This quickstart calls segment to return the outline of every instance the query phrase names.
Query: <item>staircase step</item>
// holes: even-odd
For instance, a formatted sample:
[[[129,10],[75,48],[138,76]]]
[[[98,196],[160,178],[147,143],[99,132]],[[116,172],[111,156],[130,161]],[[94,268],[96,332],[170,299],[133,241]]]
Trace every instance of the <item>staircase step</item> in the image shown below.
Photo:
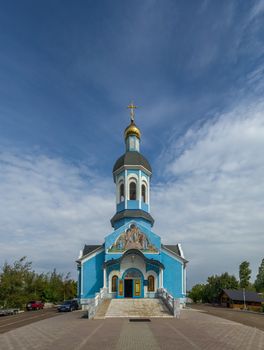
[[[111,301],[111,299],[104,299],[101,304],[100,304],[96,313],[94,319],[104,319],[109,306]]]
[[[112,299],[105,313],[105,318],[125,317],[136,318],[146,318],[150,317],[150,318],[154,317],[161,318],[165,317],[169,318],[173,317],[171,313],[161,299],[149,299],[145,298],[139,299],[128,299]]]

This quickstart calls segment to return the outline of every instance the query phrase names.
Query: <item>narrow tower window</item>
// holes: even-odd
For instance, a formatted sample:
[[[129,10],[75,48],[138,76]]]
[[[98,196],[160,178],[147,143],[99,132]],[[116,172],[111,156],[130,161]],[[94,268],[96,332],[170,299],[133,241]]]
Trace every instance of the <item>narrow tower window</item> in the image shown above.
[[[124,197],[124,186],[123,182],[120,186],[120,195],[119,202],[123,202],[125,198]]]
[[[117,282],[118,278],[115,274],[112,278],[112,292],[117,292]]]
[[[129,198],[131,199],[129,200],[136,200],[136,184],[135,182],[131,182],[129,186],[130,194]]]
[[[149,292],[153,292],[155,288],[154,287],[154,276],[152,275],[151,274],[148,278],[148,290]]]
[[[141,187],[141,193],[142,199],[141,197],[142,201],[142,202],[146,203],[146,186],[143,184]]]

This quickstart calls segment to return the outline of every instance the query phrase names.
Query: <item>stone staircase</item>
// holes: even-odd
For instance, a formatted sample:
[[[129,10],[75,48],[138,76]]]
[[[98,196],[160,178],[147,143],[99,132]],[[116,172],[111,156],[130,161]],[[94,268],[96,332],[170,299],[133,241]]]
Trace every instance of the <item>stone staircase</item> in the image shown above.
[[[95,319],[110,318],[128,317],[135,318],[154,318],[162,318],[166,317],[171,319],[173,316],[161,299],[145,299],[104,299],[100,305],[95,315]]]
[[[104,299],[99,306],[96,313],[94,318],[97,319],[104,319],[107,311],[109,307],[111,300],[112,299]]]

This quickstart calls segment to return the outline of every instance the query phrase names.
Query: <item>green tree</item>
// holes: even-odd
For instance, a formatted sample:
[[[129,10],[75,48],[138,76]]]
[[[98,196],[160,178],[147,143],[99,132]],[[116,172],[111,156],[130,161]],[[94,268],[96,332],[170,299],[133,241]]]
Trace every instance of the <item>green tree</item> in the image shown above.
[[[76,281],[72,280],[69,273],[65,275],[58,273],[55,268],[52,273],[39,274],[32,270],[32,263],[27,261],[25,256],[20,259],[21,260],[15,261],[13,265],[6,263],[3,266],[0,273],[0,306],[7,307],[16,307],[23,308],[27,302],[31,299],[55,302],[76,297],[77,289],[77,285]]]
[[[188,296],[190,298],[196,303],[198,302],[202,302],[204,299],[204,295],[205,285],[203,284],[197,284],[193,286]]]
[[[43,292],[43,296],[44,300],[54,302],[56,302],[69,299],[76,297],[77,291],[77,284],[74,280],[70,279],[70,273],[68,273],[64,276],[63,274],[57,273],[56,269],[54,269],[52,273],[48,273],[46,276],[47,280],[46,286]]]
[[[31,273],[31,267],[32,263],[26,261],[26,257],[22,257],[19,261],[15,261],[13,265],[6,263],[4,265],[0,277],[0,302],[2,306],[7,307],[23,307],[28,300],[29,294],[26,289],[26,285],[28,280]]]
[[[248,288],[250,285],[251,270],[249,266],[250,266],[249,262],[247,261],[243,261],[239,266],[239,274],[240,284],[240,288]]]
[[[219,302],[219,299],[222,289],[238,289],[239,284],[235,276],[231,275],[230,275],[226,272],[219,276],[215,275],[208,277],[207,282],[204,289],[204,295],[203,297],[204,301],[212,303],[215,302]]]
[[[58,273],[57,272],[55,268],[52,273],[48,273],[47,276],[47,283],[46,287],[44,291],[44,297],[46,301],[55,302],[63,300],[64,291],[63,280],[63,275]]]
[[[77,295],[77,282],[71,279],[70,278],[70,273],[68,273],[64,278],[63,282],[64,290],[64,300],[71,299],[75,298]]]
[[[259,267],[258,273],[256,277],[256,279],[254,285],[256,289],[257,292],[264,292],[264,259],[262,259],[261,265]]]

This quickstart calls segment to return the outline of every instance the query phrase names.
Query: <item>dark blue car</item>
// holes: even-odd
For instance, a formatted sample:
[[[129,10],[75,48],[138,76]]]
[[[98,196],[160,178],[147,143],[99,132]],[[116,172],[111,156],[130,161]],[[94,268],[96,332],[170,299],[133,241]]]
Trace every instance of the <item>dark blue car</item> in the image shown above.
[[[79,305],[77,300],[66,300],[68,301],[64,301],[63,304],[59,305],[57,309],[60,312],[70,312],[74,310],[78,310],[79,309]]]

